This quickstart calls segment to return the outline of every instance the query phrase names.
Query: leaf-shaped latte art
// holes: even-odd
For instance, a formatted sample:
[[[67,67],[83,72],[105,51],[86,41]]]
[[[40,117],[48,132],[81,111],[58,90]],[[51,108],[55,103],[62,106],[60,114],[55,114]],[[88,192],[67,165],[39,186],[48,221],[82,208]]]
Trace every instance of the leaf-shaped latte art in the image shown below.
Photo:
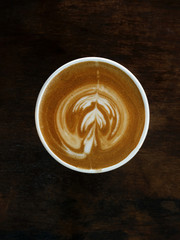
[[[80,159],[84,159],[87,155],[91,153],[94,148],[97,148],[101,151],[107,151],[114,147],[120,140],[124,134],[127,126],[128,120],[128,112],[124,103],[119,94],[116,93],[116,91],[109,87],[102,84],[98,84],[98,88],[96,84],[92,84],[90,85],[86,85],[74,90],[61,101],[57,108],[56,115],[56,129],[64,150],[67,154],[74,158]]]

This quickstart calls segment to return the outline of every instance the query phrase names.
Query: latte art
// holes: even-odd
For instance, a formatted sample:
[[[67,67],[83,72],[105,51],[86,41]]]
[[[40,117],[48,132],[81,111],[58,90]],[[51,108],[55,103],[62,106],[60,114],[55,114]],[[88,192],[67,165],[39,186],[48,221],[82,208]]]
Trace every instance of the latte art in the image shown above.
[[[128,121],[128,112],[125,104],[118,94],[111,88],[98,83],[99,84],[88,84],[73,91],[68,95],[59,104],[57,108],[56,115],[56,127],[58,134],[63,146],[64,151],[69,155],[74,158],[85,159],[88,154],[90,154],[94,147],[98,147],[100,150],[105,151],[110,149],[117,144],[125,132]],[[72,127],[69,126],[69,122],[67,120],[67,114],[73,123]]]

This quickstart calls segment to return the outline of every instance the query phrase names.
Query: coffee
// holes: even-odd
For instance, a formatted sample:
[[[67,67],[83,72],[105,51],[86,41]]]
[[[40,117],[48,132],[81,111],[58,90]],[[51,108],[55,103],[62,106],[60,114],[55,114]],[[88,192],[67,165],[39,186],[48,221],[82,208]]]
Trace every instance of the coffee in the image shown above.
[[[43,94],[39,108],[39,121],[40,129],[45,141],[53,153],[63,161],[73,166],[84,169],[102,169],[117,164],[128,156],[138,144],[142,135],[145,123],[145,109],[142,97],[136,85],[132,80],[125,72],[118,68],[105,62],[97,61],[87,61],[74,64],[66,68],[60,72],[50,81]]]

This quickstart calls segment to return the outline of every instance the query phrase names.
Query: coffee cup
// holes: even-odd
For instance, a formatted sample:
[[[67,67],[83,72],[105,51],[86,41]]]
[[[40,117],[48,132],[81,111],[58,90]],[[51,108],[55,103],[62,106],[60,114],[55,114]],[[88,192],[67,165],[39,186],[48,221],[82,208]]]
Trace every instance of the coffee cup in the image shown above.
[[[36,104],[35,113],[35,121],[37,132],[42,143],[47,151],[53,158],[66,167],[79,172],[88,173],[101,173],[113,170],[122,166],[131,160],[137,153],[141,147],[146,137],[148,131],[150,116],[148,100],[144,90],[137,78],[126,68],[117,62],[105,58],[97,57],[87,57],[74,60],[60,67],[47,79],[39,93]]]

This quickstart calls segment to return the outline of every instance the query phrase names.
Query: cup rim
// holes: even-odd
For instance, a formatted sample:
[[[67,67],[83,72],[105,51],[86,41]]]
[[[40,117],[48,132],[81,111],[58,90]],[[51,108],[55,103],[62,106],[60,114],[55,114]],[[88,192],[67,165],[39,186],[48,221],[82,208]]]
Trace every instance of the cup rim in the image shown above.
[[[35,111],[35,123],[37,132],[40,139],[44,147],[49,154],[58,162],[64,166],[70,169],[78,172],[87,173],[102,173],[111,171],[116,169],[124,165],[132,159],[137,153],[141,147],[146,137],[148,131],[150,119],[150,112],[148,100],[145,92],[142,86],[139,81],[127,68],[120,64],[112,60],[106,58],[100,57],[82,57],[84,58],[79,58],[71,61],[63,65],[53,72],[49,77],[44,83],[40,91],[36,102]],[[39,121],[39,109],[42,97],[48,85],[55,76],[65,69],[75,64],[83,62],[87,62],[89,61],[100,62],[104,62],[114,66],[118,68],[127,74],[135,84],[137,87],[141,95],[144,104],[145,112],[145,122],[143,131],[139,141],[137,145],[136,146],[127,157],[118,163],[101,169],[85,169],[73,166],[64,161],[57,156],[50,148],[46,142],[41,131]]]

